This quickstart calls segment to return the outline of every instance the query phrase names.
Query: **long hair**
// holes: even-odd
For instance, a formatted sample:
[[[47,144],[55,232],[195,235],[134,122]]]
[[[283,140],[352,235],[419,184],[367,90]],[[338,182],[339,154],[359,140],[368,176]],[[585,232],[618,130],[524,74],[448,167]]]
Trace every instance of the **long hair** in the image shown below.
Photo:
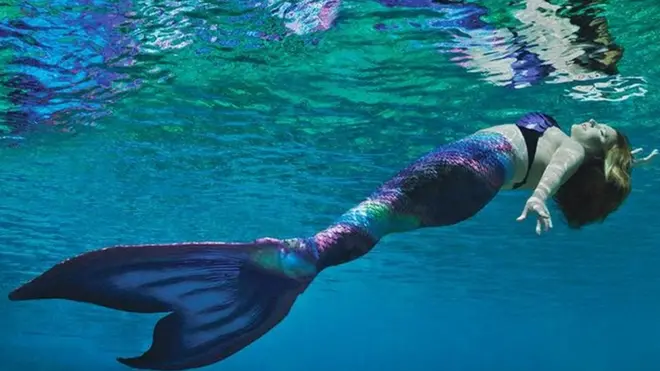
[[[599,156],[590,156],[586,159],[573,176],[563,184],[555,194],[553,198],[566,220],[569,227],[578,229],[588,224],[605,221],[608,216],[619,208],[631,191],[631,175],[633,159],[628,139],[625,135],[618,131],[616,143]]]

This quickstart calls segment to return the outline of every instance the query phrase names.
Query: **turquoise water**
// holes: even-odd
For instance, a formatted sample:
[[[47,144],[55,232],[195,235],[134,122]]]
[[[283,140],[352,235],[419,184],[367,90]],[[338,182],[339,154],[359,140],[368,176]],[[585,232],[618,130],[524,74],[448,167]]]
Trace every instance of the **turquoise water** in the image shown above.
[[[552,114],[565,127],[592,117],[624,129],[636,147],[660,148],[658,125],[660,34],[654,30],[660,9],[654,1],[594,2],[583,10],[578,2],[542,1],[493,1],[437,7],[386,6],[376,1],[331,3],[338,17],[320,16],[319,2],[305,1],[290,9],[283,2],[133,1],[100,1],[26,2],[0,4],[0,109],[3,201],[0,206],[0,291],[4,294],[63,259],[82,252],[113,244],[204,240],[245,241],[265,236],[282,237],[305,236],[320,230],[411,161],[438,145],[489,125],[512,122],[524,112],[540,110]],[[523,193],[502,194],[476,217],[460,225],[389,236],[364,258],[323,273],[296,303],[290,315],[265,337],[210,370],[418,370],[560,370],[564,371],[657,370],[660,361],[657,238],[658,162],[634,172],[634,191],[624,207],[603,224],[569,232],[553,207],[554,231],[536,237],[533,223],[516,223],[527,196]],[[156,316],[136,315],[62,301],[13,303],[0,299],[0,370],[124,370],[113,358],[138,355],[149,346]],[[613,39],[623,50],[615,74],[596,76],[596,69],[576,70],[572,55],[597,39]],[[511,84],[509,53],[523,45],[555,70],[529,84]],[[606,24],[591,41],[578,40],[565,19],[585,14]],[[458,22],[476,9],[485,10],[479,25]]]

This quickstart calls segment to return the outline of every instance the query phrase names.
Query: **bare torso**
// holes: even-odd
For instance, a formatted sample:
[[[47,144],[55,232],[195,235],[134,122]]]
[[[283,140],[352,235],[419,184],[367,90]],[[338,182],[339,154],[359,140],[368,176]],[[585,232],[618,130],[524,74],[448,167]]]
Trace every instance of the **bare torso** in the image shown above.
[[[568,141],[574,141],[570,137],[558,128],[552,127],[545,132],[539,140],[534,160],[527,179],[526,183],[517,189],[530,190],[535,189],[553,156],[560,146]],[[484,132],[494,132],[499,133],[507,137],[514,147],[515,167],[515,174],[512,180],[501,188],[507,190],[513,189],[513,185],[523,180],[527,174],[528,164],[528,153],[524,138],[519,128],[513,124],[505,124],[487,128],[479,131]]]

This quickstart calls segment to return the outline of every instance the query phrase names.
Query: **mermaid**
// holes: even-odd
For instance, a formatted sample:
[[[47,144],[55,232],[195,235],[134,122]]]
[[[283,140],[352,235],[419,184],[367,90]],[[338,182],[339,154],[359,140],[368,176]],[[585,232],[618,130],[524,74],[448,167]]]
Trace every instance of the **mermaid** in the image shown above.
[[[261,337],[286,317],[297,298],[324,269],[353,261],[369,252],[387,235],[424,228],[454,225],[474,216],[502,190],[528,190],[531,194],[517,220],[522,221],[532,214],[536,216],[536,234],[547,232],[554,226],[546,203],[553,198],[571,228],[579,228],[595,222],[602,222],[622,204],[630,193],[633,166],[649,161],[658,151],[640,159],[634,158],[640,149],[632,151],[626,136],[611,126],[591,120],[572,126],[568,135],[563,132],[554,118],[544,113],[527,113],[515,123],[485,128],[454,142],[447,143],[426,154],[399,172],[325,229],[310,237],[284,239],[264,238],[245,243],[205,242],[116,246],[89,252],[62,262],[10,293],[10,300],[63,299],[94,304],[123,311],[142,313],[169,313],[155,324],[152,346],[139,357],[118,359],[121,363],[137,369],[180,370],[206,366],[231,356]]]

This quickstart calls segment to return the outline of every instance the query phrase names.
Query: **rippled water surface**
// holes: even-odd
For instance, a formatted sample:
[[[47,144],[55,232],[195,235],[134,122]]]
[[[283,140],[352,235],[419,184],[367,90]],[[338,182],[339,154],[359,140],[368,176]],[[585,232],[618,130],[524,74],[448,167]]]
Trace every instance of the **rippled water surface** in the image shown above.
[[[206,240],[243,241],[265,236],[290,237],[316,233],[411,161],[438,145],[488,125],[512,122],[528,110],[550,112],[565,127],[592,117],[624,129],[636,147],[660,148],[659,111],[660,6],[654,1],[432,1],[428,0],[180,1],[31,1],[0,3],[0,179],[4,196],[0,208],[0,291],[4,294],[55,263],[74,254],[112,244]],[[458,226],[390,236],[364,258],[322,274],[282,324],[250,347],[211,369],[317,370],[364,369],[655,371],[660,366],[658,243],[658,163],[634,172],[634,192],[625,206],[604,224],[569,232],[555,211],[556,227],[548,236],[535,236],[532,223],[515,223],[526,194],[502,194],[477,217]],[[0,370],[123,370],[114,357],[138,355],[149,346],[154,318],[64,302],[13,303],[0,298]]]

